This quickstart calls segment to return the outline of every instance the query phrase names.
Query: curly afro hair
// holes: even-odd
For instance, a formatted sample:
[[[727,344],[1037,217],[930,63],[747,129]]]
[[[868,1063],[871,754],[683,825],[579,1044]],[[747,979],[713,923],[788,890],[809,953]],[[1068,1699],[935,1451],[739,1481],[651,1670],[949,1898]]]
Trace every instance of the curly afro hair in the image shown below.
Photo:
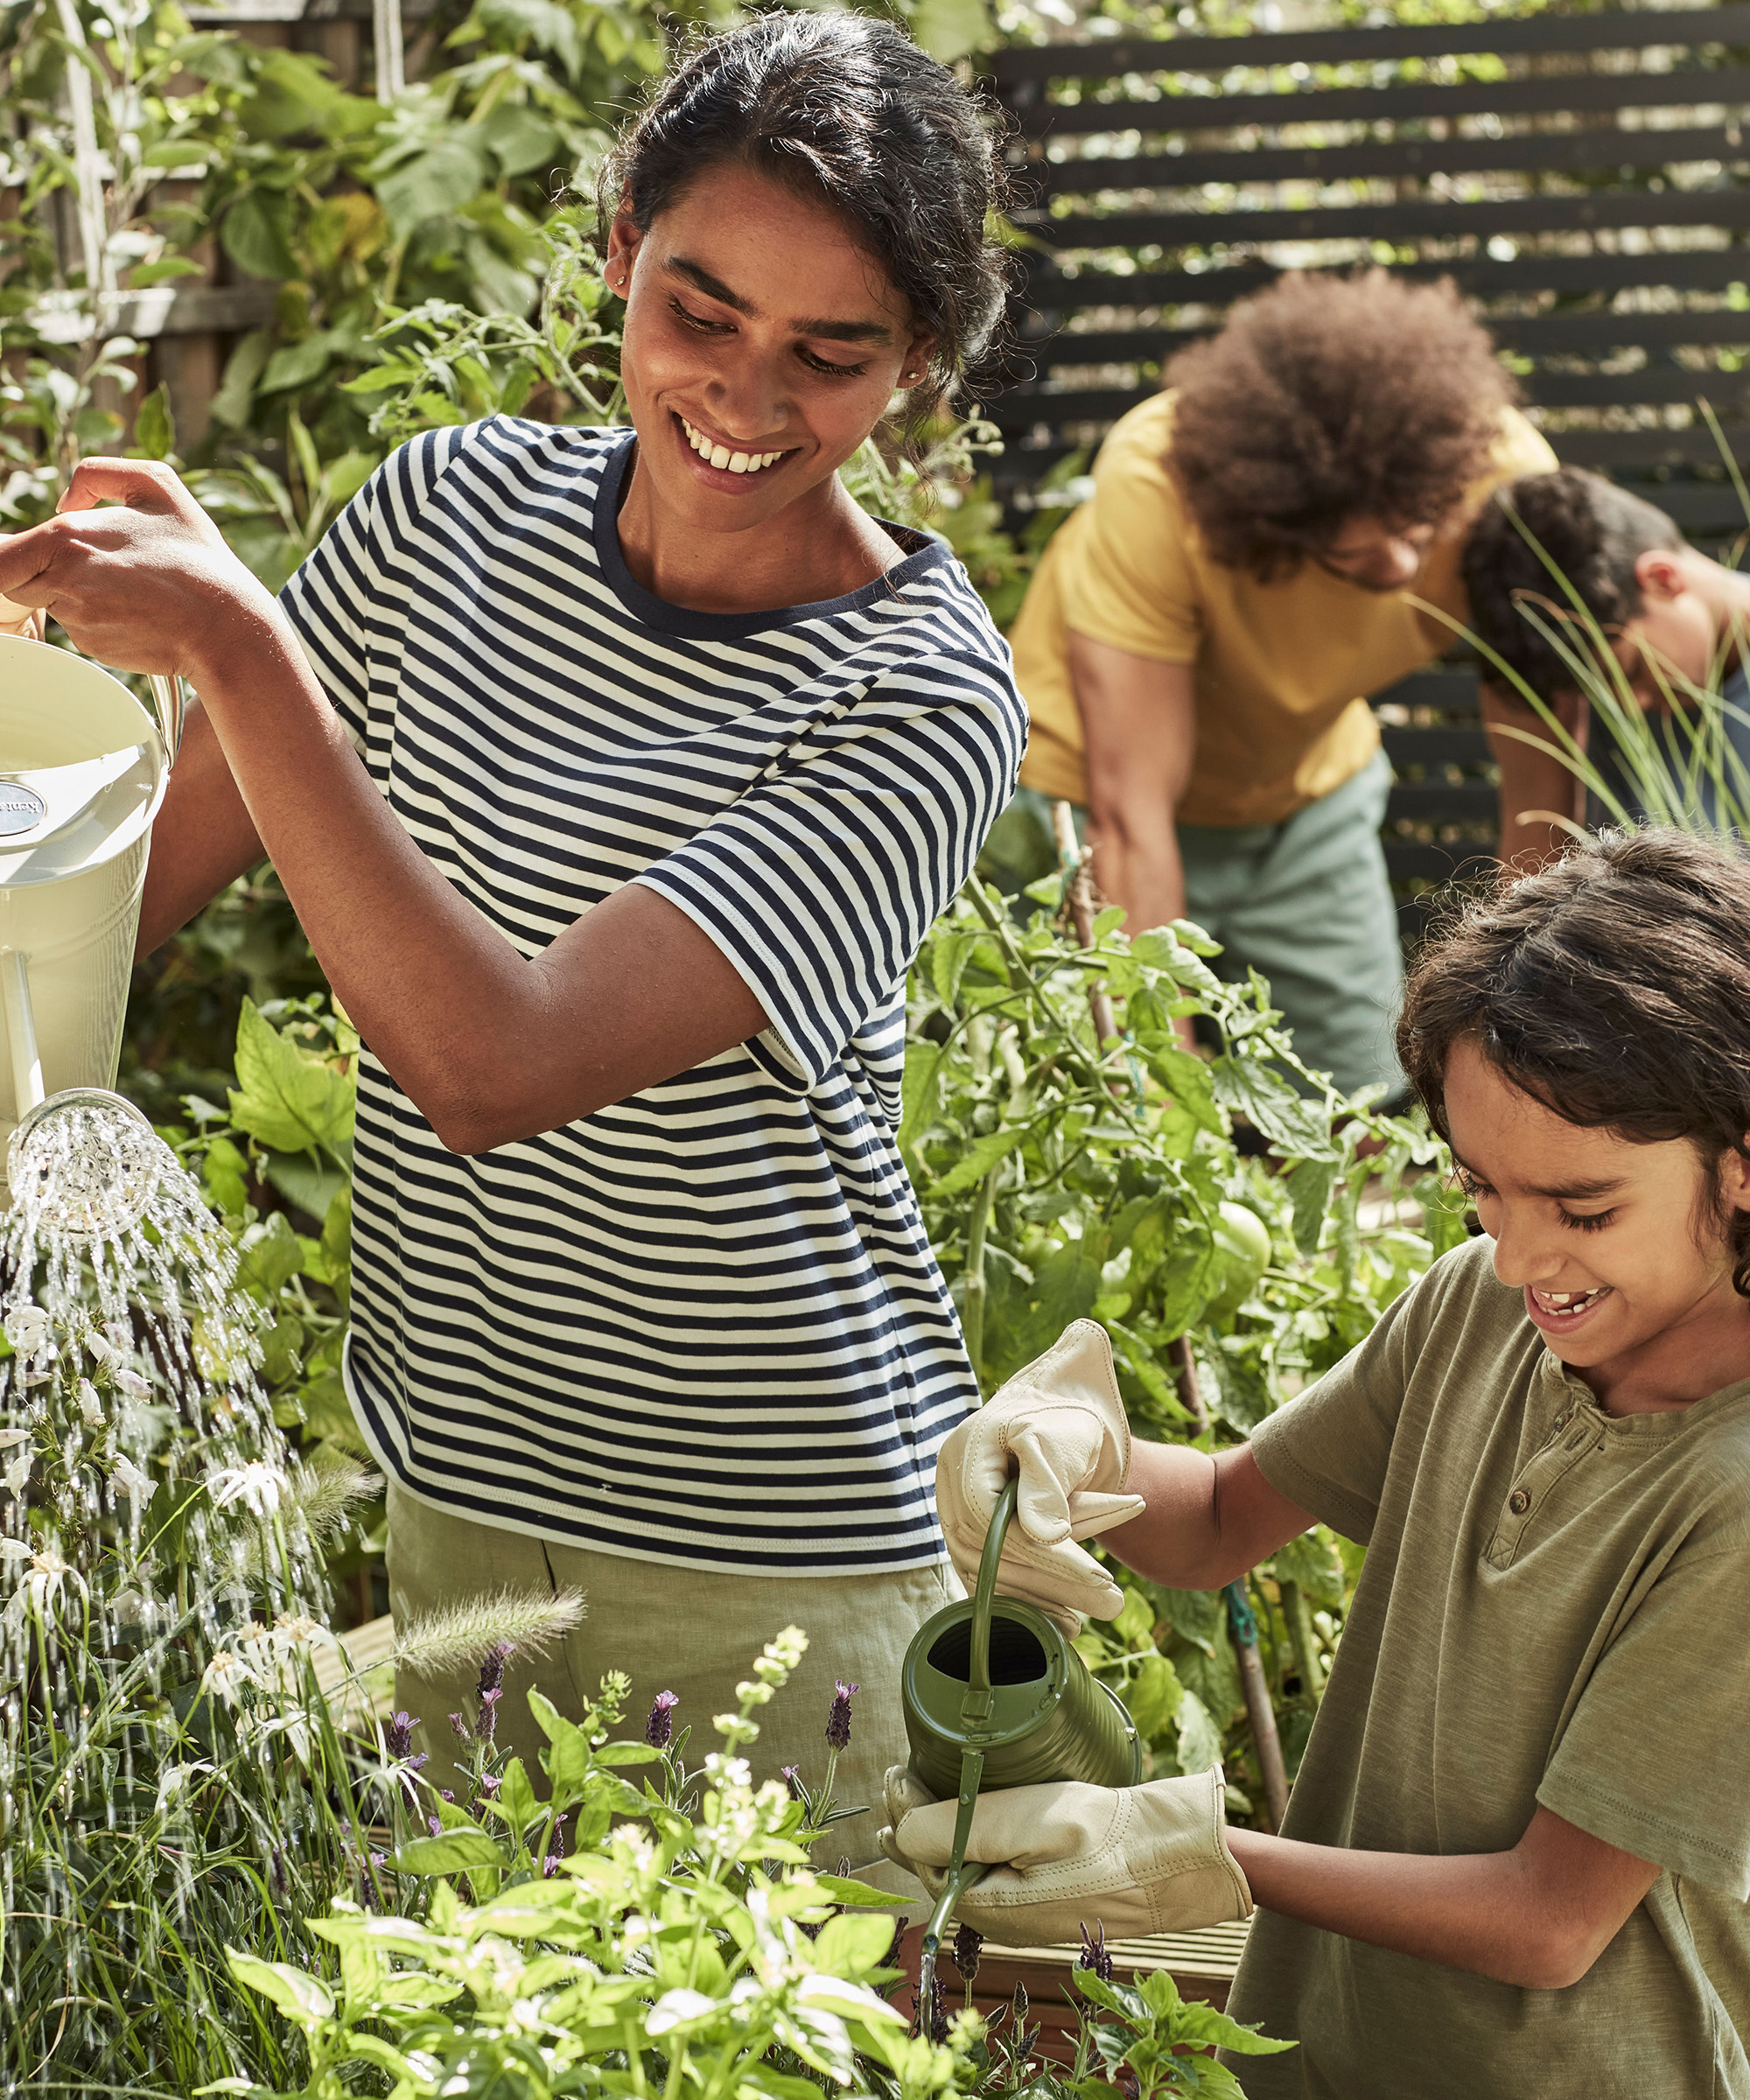
[[[1558,578],[1565,580],[1606,634],[1636,617],[1644,607],[1635,567],[1641,554],[1653,550],[1674,551],[1684,546],[1684,536],[1673,520],[1658,508],[1593,473],[1567,466],[1513,482],[1483,507],[1467,537],[1461,562],[1473,632],[1543,699],[1575,684],[1574,668],[1524,613],[1528,605],[1552,626],[1576,618]]]
[[[1446,522],[1483,469],[1516,387],[1450,282],[1417,287],[1376,270],[1352,278],[1293,273],[1233,311],[1220,334],[1182,351],[1169,365],[1164,383],[1177,390],[1169,467],[1213,559],[1270,582],[1325,551],[1351,519],[1371,518],[1396,529]]]

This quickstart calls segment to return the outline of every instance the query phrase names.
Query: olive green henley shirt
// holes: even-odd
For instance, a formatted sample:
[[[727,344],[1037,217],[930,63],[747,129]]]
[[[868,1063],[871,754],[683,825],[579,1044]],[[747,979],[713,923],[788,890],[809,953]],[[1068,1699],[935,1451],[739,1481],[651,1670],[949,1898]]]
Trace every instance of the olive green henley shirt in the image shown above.
[[[1548,1349],[1481,1239],[1453,1250],[1390,1309],[1367,1343],[1258,1428],[1251,1441],[1264,1477],[1320,1521],[1368,1548],[1364,1570],[1291,1800],[1284,1835],[1326,1845],[1448,1856],[1510,1850],[1538,1805],[1665,1870],[1589,1974],[1567,1990],[1526,1991],[1258,1912],[1233,1992],[1231,2012],[1301,2046],[1276,2058],[1228,2060],[1253,2100],[1690,2100],[1750,2094],[1750,1379],[1676,1411],[1612,1418]]]

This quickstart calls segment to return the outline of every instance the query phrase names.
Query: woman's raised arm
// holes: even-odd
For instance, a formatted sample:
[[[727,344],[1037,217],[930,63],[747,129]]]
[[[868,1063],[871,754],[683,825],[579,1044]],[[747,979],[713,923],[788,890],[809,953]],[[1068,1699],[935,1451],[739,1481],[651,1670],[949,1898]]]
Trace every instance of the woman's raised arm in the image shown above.
[[[202,696],[155,843],[142,925],[146,939],[164,937],[266,849],[332,987],[368,1043],[451,1150],[475,1152],[563,1125],[703,1062],[766,1026],[760,1003],[715,942],[677,907],[643,886],[626,885],[528,960],[462,898],[403,830],[367,773],[271,594],[242,566],[171,470],[153,463],[89,459],[80,466],[60,515],[0,545],[0,595],[47,609],[80,648],[105,662],[186,676]]]

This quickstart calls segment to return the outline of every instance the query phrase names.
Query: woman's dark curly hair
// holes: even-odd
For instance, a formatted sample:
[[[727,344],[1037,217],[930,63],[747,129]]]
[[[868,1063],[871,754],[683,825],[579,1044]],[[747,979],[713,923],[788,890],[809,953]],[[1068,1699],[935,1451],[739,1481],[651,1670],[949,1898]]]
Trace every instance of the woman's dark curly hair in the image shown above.
[[[1683,833],[1659,830],[1606,833],[1574,845],[1559,861],[1468,906],[1425,947],[1407,984],[1396,1040],[1403,1067],[1438,1130],[1448,1136],[1444,1077],[1455,1045],[1472,1040],[1513,1085],[1575,1126],[1607,1129],[1634,1143],[1689,1140],[1712,1178],[1728,1152],[1750,1157],[1750,864],[1741,853]],[[1735,1290],[1750,1298],[1750,1213],[1727,1211],[1718,1197],[1701,1224],[1732,1232]]]
[[[915,325],[934,338],[927,379],[906,394],[903,424],[913,436],[927,425],[947,395],[990,351],[1007,292],[1004,252],[986,235],[988,216],[1002,204],[1000,161],[981,112],[949,71],[923,53],[891,24],[858,14],[776,13],[697,44],[676,64],[605,163],[597,192],[603,236],[625,199],[640,231],[703,175],[727,162],[740,162],[835,208],[910,304]]]
[[[1396,529],[1446,522],[1483,469],[1516,387],[1450,282],[1414,287],[1378,270],[1351,278],[1294,273],[1235,309],[1219,334],[1184,350],[1169,364],[1164,383],[1177,391],[1168,465],[1213,559],[1270,582],[1325,551],[1351,519],[1371,518]]]

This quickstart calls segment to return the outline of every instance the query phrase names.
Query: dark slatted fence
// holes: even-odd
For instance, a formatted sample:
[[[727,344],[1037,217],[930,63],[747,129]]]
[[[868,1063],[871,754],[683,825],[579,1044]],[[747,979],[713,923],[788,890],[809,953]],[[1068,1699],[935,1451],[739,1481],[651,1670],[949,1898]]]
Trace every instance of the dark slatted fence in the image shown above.
[[[1227,306],[1288,269],[1382,265],[1417,278],[1451,276],[1475,302],[1522,380],[1530,413],[1562,458],[1637,485],[1717,551],[1745,530],[1745,513],[1698,402],[1708,402],[1735,451],[1750,449],[1750,4],[1448,24],[1060,45],[999,53],[991,70],[1014,126],[1018,222],[1030,241],[1010,380],[989,410],[1008,442],[994,473],[1012,509],[1029,508],[1043,480],[1092,452],[1116,417],[1154,390],[1172,350],[1219,326]],[[1376,703],[1397,779],[1387,823],[1388,857],[1413,930],[1416,892],[1494,847],[1496,814],[1471,672],[1446,665],[1406,680]]]

